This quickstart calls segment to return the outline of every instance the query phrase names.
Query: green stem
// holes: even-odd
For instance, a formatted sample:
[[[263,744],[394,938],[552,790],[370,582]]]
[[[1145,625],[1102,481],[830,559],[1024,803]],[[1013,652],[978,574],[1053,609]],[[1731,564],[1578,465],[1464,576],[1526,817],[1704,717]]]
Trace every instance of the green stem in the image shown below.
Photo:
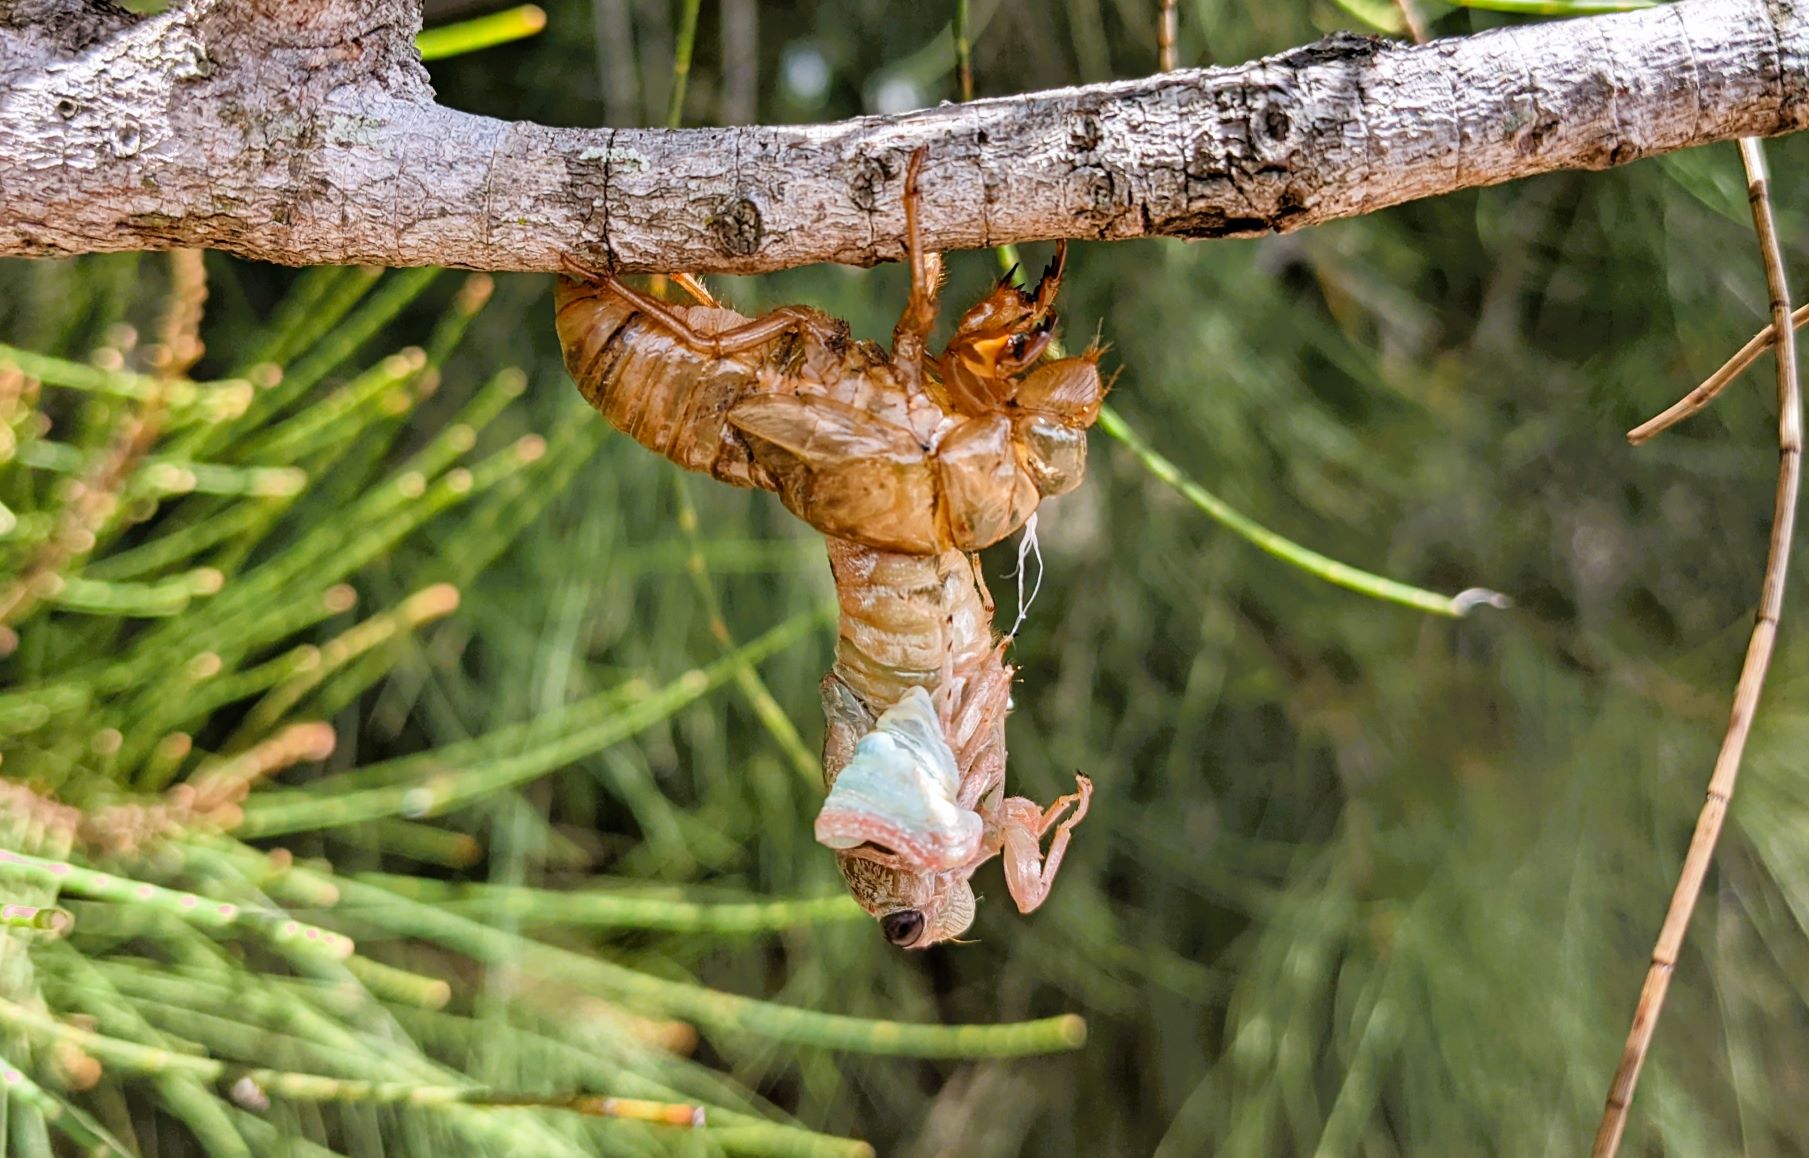
[[[807,748],[794,725],[751,662],[737,663],[734,674],[737,686],[764,727],[809,786],[814,789],[822,783],[821,763]],[[705,610],[710,632],[724,652],[732,657],[738,654],[738,646],[724,619],[720,603],[703,557],[696,510],[690,495],[689,481],[682,472],[674,472],[674,490],[679,525],[688,547],[686,570]]]
[[[143,1075],[183,1074],[207,1082],[249,1083],[263,1092],[294,1100],[442,1106],[458,1105],[563,1109],[594,1117],[614,1117],[676,1125],[700,1125],[699,1108],[585,1094],[536,1095],[492,1090],[483,1087],[337,1078],[325,1075],[231,1065],[217,1059],[178,1052],[105,1035],[70,1025],[0,998],[0,1024],[42,1040],[72,1044],[105,1063]],[[9,1066],[0,1070],[0,1081],[8,1080],[10,1074],[25,1075]]]
[[[1266,552],[1325,581],[1380,600],[1398,603],[1429,613],[1450,617],[1461,617],[1480,604],[1506,609],[1512,602],[1503,594],[1475,587],[1448,597],[1366,572],[1330,558],[1276,534],[1237,511],[1184,474],[1175,464],[1161,455],[1109,406],[1102,406],[1098,422],[1099,429],[1126,447],[1152,475],[1163,481],[1216,522]],[[1015,246],[1006,245],[995,248],[1000,266],[1008,272],[1020,263]],[[1059,344],[1051,344],[1051,356],[1061,357]]]
[[[124,1032],[142,1042],[167,1044],[163,1036],[113,984],[103,969],[79,952],[72,949],[40,957],[50,978],[60,974],[66,1008],[86,1014],[115,1033]],[[164,1075],[154,1082],[163,1105],[195,1135],[208,1155],[226,1158],[250,1157],[250,1152],[220,1100],[190,1075]]]
[[[1450,597],[1381,577],[1330,558],[1276,534],[1228,506],[1225,502],[1186,476],[1175,464],[1158,453],[1109,406],[1101,409],[1098,425],[1106,434],[1123,444],[1152,475],[1163,481],[1216,522],[1266,552],[1325,581],[1383,601],[1393,602],[1441,616],[1460,617],[1481,603],[1503,608],[1509,604],[1504,595],[1477,588]]]
[[[511,936],[434,906],[417,903],[363,882],[340,879],[338,883],[348,903],[382,909],[384,926],[395,935],[419,937],[451,948],[483,963],[516,962],[557,979],[646,1009],[690,1020],[712,1031],[751,1034],[779,1041],[889,1056],[946,1057],[1006,1057],[1075,1050],[1085,1041],[1085,1022],[1071,1014],[1012,1024],[944,1026],[858,1018],[785,1006],[657,977],[579,953]]]
[[[170,426],[184,419],[209,419],[242,413],[253,396],[250,383],[238,378],[203,384],[185,381],[171,382],[122,370],[106,370],[0,344],[0,368],[11,368],[44,383],[85,392],[142,402],[158,399],[168,408]]]
[[[201,454],[206,448],[231,445],[237,450],[246,431],[270,430],[274,415],[285,409],[335,370],[431,285],[442,271],[437,266],[402,270],[383,282],[365,303],[332,332],[295,349],[307,348],[308,352],[286,370],[280,381],[259,393],[238,423],[216,425],[191,452]],[[339,287],[339,297],[355,300],[375,283],[359,277],[348,287]]]
[[[289,497],[301,493],[309,479],[305,471],[291,467],[241,466],[176,460],[152,454],[143,458],[127,490],[128,496],[203,494]],[[13,461],[27,467],[60,474],[79,475],[93,471],[99,452],[51,440],[33,440],[20,443]]]
[[[289,919],[283,916],[227,902],[220,902],[64,862],[50,861],[0,848],[0,865],[38,884],[51,886],[62,892],[137,907],[175,917],[188,924],[209,929],[254,928],[279,947],[321,953],[337,960],[352,954],[353,943],[343,935]]]
[[[972,101],[974,93],[974,83],[971,62],[970,23],[969,0],[956,0],[955,14],[953,31],[960,100],[964,102]]]
[[[49,932],[55,936],[64,936],[73,928],[74,918],[67,910],[54,907],[42,907],[24,904],[0,904],[0,928],[26,929]]]
[[[252,352],[234,371],[240,375],[249,374],[255,365],[286,366],[302,351],[311,349],[367,294],[385,271],[379,266],[324,266],[303,271],[281,303],[267,326],[265,338],[252,348]]]
[[[394,390],[414,380],[426,366],[426,353],[416,346],[384,358],[374,366],[286,420],[270,423],[255,434],[248,434],[234,448],[234,453],[248,458],[281,463],[295,462],[323,443],[342,443],[363,424],[360,413]]]
[[[417,35],[416,46],[423,62],[472,53],[536,35],[546,26],[546,14],[538,5],[527,4],[462,21],[424,30]]]
[[[332,777],[305,791],[251,802],[237,834],[243,837],[262,837],[396,815],[414,818],[439,814],[528,780],[620,742],[689,705],[728,680],[740,664],[756,662],[790,646],[831,618],[833,607],[802,613],[706,668],[692,670],[645,698],[601,720],[576,722],[576,726],[522,753],[416,782],[334,793]]]
[[[46,602],[68,612],[114,618],[163,618],[177,615],[187,609],[194,597],[208,595],[218,590],[223,579],[216,569],[203,567],[158,580],[146,582],[113,582],[77,577],[63,577],[58,587],[44,598]]]
[[[682,122],[683,108],[702,0],[685,0],[676,42],[673,68],[673,84],[666,122],[667,128],[678,128]]]
[[[317,662],[293,672],[276,684],[251,708],[227,745],[228,751],[244,747],[271,733],[292,708],[321,682],[353,660],[393,638],[451,613],[459,604],[459,593],[449,585],[435,585],[414,594],[397,606],[366,619],[316,649]]]
[[[92,1154],[114,1155],[118,1158],[131,1158],[131,1153],[90,1116],[40,1086],[22,1070],[0,1056],[0,1093],[7,1099],[14,1099],[36,1110],[75,1144],[85,1148]],[[0,1148],[4,1148],[4,1136],[0,1134]]]
[[[405,1010],[397,1011],[413,1037],[444,1049],[469,1050],[477,1040],[492,1050],[502,1043],[532,1071],[572,1077],[579,1084],[605,1085],[635,1097],[659,1101],[708,1101],[707,1140],[728,1153],[786,1158],[873,1158],[873,1148],[862,1141],[817,1133],[795,1124],[766,1120],[744,1109],[723,1106],[720,1102],[737,1100],[738,1091],[726,1089],[711,1075],[692,1069],[689,1078],[703,1077],[712,1093],[676,1089],[665,1079],[675,1060],[663,1051],[640,1050],[624,1056],[624,1040],[612,1035],[587,1048],[508,1023],[483,1025],[448,1014]],[[650,1076],[625,1067],[646,1064],[659,1076]]]
[[[194,558],[211,547],[234,538],[265,520],[264,503],[246,502],[235,504],[210,518],[156,536],[139,545],[109,555],[88,565],[84,570],[86,577],[96,580],[128,580],[165,569]]]
[[[530,925],[546,924],[596,929],[633,928],[685,933],[746,934],[781,931],[812,924],[866,919],[865,913],[844,893],[828,897],[776,901],[702,903],[684,900],[593,891],[559,891],[522,886],[464,885],[426,891],[419,899],[445,910],[483,921],[508,917]],[[416,878],[395,878],[380,874],[361,874],[359,880],[388,887],[394,881],[408,888]]]

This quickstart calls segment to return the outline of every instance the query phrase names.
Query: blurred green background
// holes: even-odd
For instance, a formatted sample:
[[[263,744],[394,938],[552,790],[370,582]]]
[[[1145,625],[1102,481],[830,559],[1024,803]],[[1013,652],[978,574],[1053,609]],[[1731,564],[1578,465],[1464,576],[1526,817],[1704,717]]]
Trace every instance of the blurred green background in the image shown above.
[[[1099,788],[1048,904],[1021,918],[989,866],[973,944],[904,956],[844,900],[830,854],[813,843],[819,680],[832,646],[821,543],[766,496],[688,481],[585,408],[558,361],[546,276],[276,270],[209,253],[199,383],[159,376],[186,265],[163,254],[0,264],[7,630],[0,712],[7,779],[82,810],[76,817],[14,797],[0,819],[0,900],[64,908],[75,931],[0,930],[0,1057],[12,1067],[3,1138],[22,1155],[109,1141],[141,1154],[851,1153],[850,1137],[890,1155],[1507,1155],[1581,1152],[1593,1126],[1714,754],[1757,596],[1778,454],[1768,358],[1703,416],[1635,451],[1622,433],[1691,388],[1768,319],[1736,148],[1730,143],[1604,173],[1556,174],[1257,242],[1074,244],[1061,309],[1071,346],[1102,336],[1119,413],[1187,475],[1270,528],[1346,562],[1445,593],[1483,584],[1517,600],[1457,622],[1358,597],[1255,551],[1098,434],[1087,485],[1044,509],[1042,590],[1019,637],[1011,772],[1017,791],[1047,800],[1084,769]],[[1796,591],[1730,825],[1672,989],[1624,1153],[1802,1154],[1809,1079],[1809,693]],[[687,124],[824,120],[956,99],[951,4],[722,2],[703,5],[683,114]],[[683,7],[664,0],[549,2],[542,34],[430,65],[442,102],[560,126],[664,122]],[[1152,72],[1157,6],[1145,0],[972,0],[973,72],[981,96]],[[1180,64],[1232,64],[1342,29],[1400,32],[1395,5],[1181,0]],[[744,312],[806,301],[884,339],[906,297],[904,271],[813,268],[712,284]],[[471,1086],[552,1095],[581,1090],[712,1107],[705,1130],[524,1110],[398,1104],[472,1097]],[[1086,1019],[1086,1047],[1021,1058],[1049,1029],[921,1038],[817,1014],[952,1025],[1072,1014]],[[1787,259],[1809,253],[1804,144],[1770,145]],[[196,774],[259,785],[241,806],[122,810]],[[953,254],[948,303],[966,302],[998,274],[995,254]],[[1434,35],[1462,35],[1519,18],[1416,2]],[[200,1057],[340,1080],[322,1087],[184,1063]],[[358,955],[315,941],[256,909],[353,937]],[[51,868],[62,862],[176,890],[166,897]],[[1009,545],[987,558],[1002,609],[1013,606]],[[245,915],[203,922],[178,896],[237,903]],[[428,3],[430,25],[484,7]]]

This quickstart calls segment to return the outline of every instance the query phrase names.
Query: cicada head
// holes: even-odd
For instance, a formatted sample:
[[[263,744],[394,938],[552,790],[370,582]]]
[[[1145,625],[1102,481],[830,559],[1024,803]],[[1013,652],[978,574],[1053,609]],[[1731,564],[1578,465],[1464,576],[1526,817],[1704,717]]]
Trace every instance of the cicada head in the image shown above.
[[[964,313],[957,323],[955,342],[966,338],[1047,332],[1053,325],[1053,304],[1058,294],[1065,264],[1066,245],[1059,241],[1055,255],[1033,290],[1020,289],[1014,282],[1012,274],[1007,274],[989,295]]]
[[[1007,275],[990,294],[963,314],[940,361],[945,389],[959,408],[974,414],[1009,402],[1015,389],[1014,378],[1036,364],[1053,340],[1056,321],[1053,304],[1059,290],[1065,258],[1065,243],[1059,243],[1055,256],[1034,290],[1019,289]]]
[[[891,867],[865,854],[873,849],[838,853],[838,864],[854,898],[880,922],[882,932],[890,943],[905,949],[924,949],[938,943],[960,937],[971,925],[975,915],[975,898],[968,878],[971,867],[944,873],[918,872]]]

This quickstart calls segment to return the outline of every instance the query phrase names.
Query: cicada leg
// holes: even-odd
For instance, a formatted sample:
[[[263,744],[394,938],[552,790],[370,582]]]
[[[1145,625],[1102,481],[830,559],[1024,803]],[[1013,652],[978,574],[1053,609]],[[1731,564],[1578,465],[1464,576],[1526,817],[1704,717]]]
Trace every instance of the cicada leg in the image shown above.
[[[1009,891],[1021,913],[1030,913],[1046,899],[1065,854],[1072,830],[1086,816],[1092,787],[1089,777],[1076,773],[1077,792],[1060,797],[1046,809],[1039,809],[1034,802],[1022,797],[1011,797],[1004,801],[1001,825],[1003,865]],[[1061,820],[1046,854],[1041,851],[1041,839],[1071,805],[1074,810],[1065,820]]]
[[[923,367],[930,333],[934,326],[938,311],[938,291],[943,272],[941,253],[925,251],[919,223],[919,177],[927,149],[920,146],[911,156],[907,166],[903,201],[906,221],[906,250],[911,269],[911,288],[909,302],[894,330],[893,360],[903,373],[907,390],[921,389]]]
[[[696,329],[669,304],[611,279],[603,283],[605,288],[621,297],[697,352],[719,357],[742,352],[766,344],[788,332],[810,332],[827,343],[840,339],[840,331],[822,315],[802,307],[792,306],[782,307],[745,323],[714,334],[707,334]]]
[[[1035,292],[1035,313],[1039,317],[1049,311],[1058,295],[1064,272],[1067,253],[1067,239],[1058,239],[1053,257],[1041,276]]]
[[[1005,774],[1004,721],[1010,709],[1013,670],[1002,658],[1008,643],[1001,641],[977,678],[965,687],[959,713],[949,723],[945,731],[956,754],[956,764],[962,777],[957,802],[964,808],[984,812],[983,800],[1002,785]]]
[[[561,255],[562,262],[572,274],[619,296],[697,352],[719,357],[739,353],[762,345],[790,331],[809,332],[828,344],[842,340],[842,331],[832,320],[806,307],[786,306],[718,333],[708,334],[693,327],[672,305],[628,286],[611,275],[587,268],[568,255]],[[690,274],[675,274],[670,278],[707,306],[721,308],[700,281]]]
[[[558,258],[568,277],[581,282],[602,283],[611,280],[611,275],[596,269],[581,262],[570,254],[562,252]]]

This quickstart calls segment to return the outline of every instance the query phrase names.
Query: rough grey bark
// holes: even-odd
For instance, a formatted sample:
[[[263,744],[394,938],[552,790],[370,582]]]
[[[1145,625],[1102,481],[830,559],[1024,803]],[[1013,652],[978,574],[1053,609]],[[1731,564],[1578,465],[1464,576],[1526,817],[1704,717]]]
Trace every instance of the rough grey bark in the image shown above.
[[[564,254],[596,268],[757,272],[824,260],[866,265],[900,255],[903,161],[921,144],[930,150],[923,178],[925,236],[947,250],[1061,237],[1232,236],[1290,230],[1430,195],[1566,168],[1605,168],[1657,153],[1739,136],[1789,133],[1809,124],[1809,13],[1798,0],[1691,0],[1634,13],[1518,27],[1416,47],[1344,35],[1236,68],[1197,70],[817,126],[679,130],[566,129],[474,116],[437,106],[413,47],[418,0],[195,0],[135,22],[97,0],[0,0],[0,255],[49,255],[196,244],[281,263],[443,264],[490,269],[557,270]]]

